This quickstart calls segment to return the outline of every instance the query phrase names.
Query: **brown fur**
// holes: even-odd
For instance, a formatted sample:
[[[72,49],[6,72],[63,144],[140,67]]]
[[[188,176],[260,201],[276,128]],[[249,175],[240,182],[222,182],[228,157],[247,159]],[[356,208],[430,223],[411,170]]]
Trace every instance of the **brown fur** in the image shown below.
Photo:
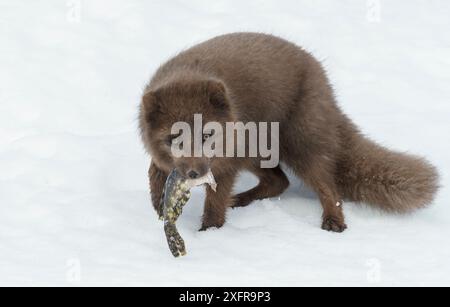
[[[179,121],[192,123],[194,113],[203,113],[204,123],[209,121],[280,122],[280,160],[286,164],[309,186],[317,192],[324,211],[322,228],[330,231],[341,232],[346,229],[342,207],[335,205],[343,199],[368,203],[389,211],[406,212],[423,207],[432,202],[438,187],[438,176],[435,168],[423,159],[390,151],[365,138],[338,107],[330,84],[321,64],[308,53],[297,46],[274,36],[252,33],[236,33],[215,38],[183,52],[162,66],[157,72],[146,89],[142,102],[140,120],[143,142],[153,158],[150,173],[151,188],[155,209],[159,200],[166,176],[175,167],[186,173],[192,169],[203,175],[210,166],[219,184],[217,193],[207,190],[202,230],[224,225],[227,206],[247,206],[254,200],[278,196],[288,187],[289,183],[281,168],[260,169],[258,158],[214,158],[210,160],[205,158],[174,159],[166,143],[172,124]],[[249,170],[259,177],[260,185],[249,191],[232,197],[231,193],[235,178],[240,170]]]

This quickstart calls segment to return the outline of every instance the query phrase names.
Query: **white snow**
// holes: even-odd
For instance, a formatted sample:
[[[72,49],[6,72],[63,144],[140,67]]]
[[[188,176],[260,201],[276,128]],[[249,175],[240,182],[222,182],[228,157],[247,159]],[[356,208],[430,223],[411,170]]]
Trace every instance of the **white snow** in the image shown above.
[[[450,127],[450,35],[450,3],[444,0],[426,1],[327,0],[313,1],[202,0],[142,1],[97,0],[87,1],[0,1],[0,285],[94,285],[207,286],[380,285],[450,285],[450,177],[450,148],[448,138]],[[408,216],[394,216],[349,203],[344,204],[349,229],[343,235],[321,231],[321,210],[317,197],[292,177],[292,186],[281,199],[265,200],[246,208],[229,211],[227,224],[221,229],[198,233],[204,194],[197,188],[179,223],[179,229],[187,244],[188,256],[174,260],[168,249],[161,223],[150,205],[147,178],[149,159],[142,148],[137,130],[137,108],[143,87],[159,64],[182,49],[218,34],[243,30],[274,33],[301,44],[323,61],[329,72],[342,107],[367,134],[387,146],[425,156],[438,166],[442,176],[442,189],[432,207]],[[238,191],[250,187],[256,179],[244,174],[237,186]]]

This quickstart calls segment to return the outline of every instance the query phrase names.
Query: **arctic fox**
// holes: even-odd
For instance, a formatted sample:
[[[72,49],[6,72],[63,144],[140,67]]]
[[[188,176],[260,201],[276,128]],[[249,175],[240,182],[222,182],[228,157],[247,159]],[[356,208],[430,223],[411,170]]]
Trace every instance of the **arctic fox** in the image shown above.
[[[276,197],[283,193],[289,184],[288,178],[280,167],[270,168],[260,168],[260,157],[237,158],[221,157],[174,157],[171,152],[172,141],[177,137],[171,133],[171,127],[179,121],[193,125],[194,114],[202,114],[204,122],[244,122],[279,122],[279,159],[318,194],[323,210],[322,228],[327,231],[342,232],[347,228],[344,218],[342,200],[367,203],[387,211],[402,213],[424,207],[431,203],[438,188],[438,175],[436,169],[424,159],[386,149],[366,138],[338,106],[331,86],[322,65],[312,56],[294,44],[274,36],[254,33],[235,33],[214,38],[181,53],[160,67],[145,90],[140,110],[140,126],[143,141],[152,158],[149,174],[153,206],[158,210],[164,185],[168,174],[175,168],[187,177],[201,177],[211,170],[218,184],[216,193],[208,187],[201,231],[213,227],[221,227],[225,221],[227,208],[247,206],[255,200]],[[256,175],[260,182],[254,189],[232,196],[233,185],[240,170],[248,170]],[[206,132],[205,139],[211,136]]]

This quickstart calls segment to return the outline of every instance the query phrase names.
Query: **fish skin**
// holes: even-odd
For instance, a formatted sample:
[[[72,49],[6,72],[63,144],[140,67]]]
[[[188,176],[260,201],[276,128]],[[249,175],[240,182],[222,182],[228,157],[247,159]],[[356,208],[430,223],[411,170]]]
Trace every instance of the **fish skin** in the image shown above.
[[[176,227],[176,222],[183,212],[183,208],[187,203],[191,196],[190,189],[198,185],[209,184],[214,191],[216,191],[217,184],[211,171],[209,171],[205,177],[194,180],[189,180],[185,178],[175,169],[169,175],[167,179],[161,201],[162,203],[160,207],[159,218],[164,221],[164,229],[169,248],[174,257],[185,256],[186,252],[185,244]]]

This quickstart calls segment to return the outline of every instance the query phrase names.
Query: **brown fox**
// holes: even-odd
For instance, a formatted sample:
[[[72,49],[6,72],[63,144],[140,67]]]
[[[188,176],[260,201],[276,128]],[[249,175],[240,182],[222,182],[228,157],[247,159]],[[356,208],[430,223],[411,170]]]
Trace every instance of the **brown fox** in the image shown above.
[[[176,158],[171,153],[171,142],[175,136],[170,134],[172,125],[177,122],[193,123],[194,114],[202,114],[204,122],[280,122],[279,145],[280,160],[317,193],[323,208],[323,219],[322,228],[327,231],[342,232],[347,228],[344,218],[342,200],[367,203],[387,211],[401,213],[424,207],[432,202],[438,188],[438,173],[433,166],[421,158],[388,150],[365,137],[338,106],[331,86],[322,66],[314,57],[296,45],[275,36],[253,33],[237,33],[217,37],[181,53],[160,67],[145,90],[140,109],[140,128],[143,142],[152,159],[149,173],[152,201],[155,209],[159,210],[161,194],[168,174],[175,168],[187,177],[202,177],[211,168],[218,184],[216,193],[208,187],[201,230],[221,226],[225,223],[227,207],[244,207],[256,200],[279,196],[289,187],[288,178],[280,167],[265,169],[260,167],[259,158],[234,158],[218,157]],[[232,191],[235,179],[241,170],[247,170],[259,177],[259,184],[249,191],[233,196]]]

